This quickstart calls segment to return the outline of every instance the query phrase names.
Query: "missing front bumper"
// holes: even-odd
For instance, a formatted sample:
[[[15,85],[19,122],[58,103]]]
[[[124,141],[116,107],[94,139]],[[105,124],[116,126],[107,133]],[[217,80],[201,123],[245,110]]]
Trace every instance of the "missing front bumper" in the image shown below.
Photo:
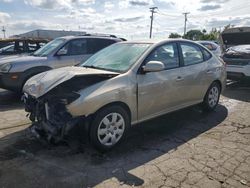
[[[37,138],[42,138],[47,140],[47,141],[56,143],[62,141],[76,125],[81,124],[79,123],[84,123],[84,117],[72,117],[70,113],[66,109],[65,105],[62,100],[37,99],[25,94],[23,98],[25,105],[25,110],[29,113],[28,115],[32,123],[30,130],[33,135]]]

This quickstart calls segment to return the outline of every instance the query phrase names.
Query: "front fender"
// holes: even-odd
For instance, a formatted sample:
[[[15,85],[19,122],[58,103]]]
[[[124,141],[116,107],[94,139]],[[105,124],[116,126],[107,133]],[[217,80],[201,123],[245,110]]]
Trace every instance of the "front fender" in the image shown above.
[[[111,103],[117,102],[121,102],[126,104],[129,108],[131,112],[131,119],[133,123],[137,118],[137,95],[136,84],[129,79],[115,79],[113,80],[99,83],[95,85],[85,89],[79,92],[81,96],[77,100],[66,106],[68,111],[73,117],[80,116],[88,116],[95,113],[101,108]]]

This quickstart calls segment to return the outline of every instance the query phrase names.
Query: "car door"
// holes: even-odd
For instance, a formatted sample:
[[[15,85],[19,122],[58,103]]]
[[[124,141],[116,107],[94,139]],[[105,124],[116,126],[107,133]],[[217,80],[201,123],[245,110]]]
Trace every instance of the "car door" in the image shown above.
[[[180,69],[182,77],[182,89],[181,89],[184,94],[180,101],[183,105],[187,104],[191,104],[199,102],[202,100],[208,87],[207,76],[208,73],[209,75],[207,61],[205,60],[204,55],[200,46],[193,43],[187,42],[181,42],[179,43],[180,47],[180,51],[183,67]]]
[[[53,63],[55,69],[56,68],[68,66],[72,66],[80,63],[85,57],[86,56],[88,56],[87,51],[87,40],[85,39],[74,39],[65,44],[62,48],[57,51],[56,55],[55,55]]]
[[[145,60],[144,64],[146,64],[150,61],[158,61],[162,62],[165,66],[165,70],[158,72],[138,73],[137,79],[138,85],[138,119],[140,120],[149,118],[158,115],[167,111],[175,108],[178,104],[179,99],[182,95],[179,91],[179,84],[180,72],[179,65],[180,67],[177,45],[176,43],[167,43],[161,46],[160,46],[153,50],[150,54]]]

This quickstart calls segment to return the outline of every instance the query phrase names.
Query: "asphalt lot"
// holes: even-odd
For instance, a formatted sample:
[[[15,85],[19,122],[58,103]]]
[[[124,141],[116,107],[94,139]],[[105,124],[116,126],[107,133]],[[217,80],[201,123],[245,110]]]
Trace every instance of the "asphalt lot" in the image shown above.
[[[73,147],[66,144],[62,144],[55,146],[44,144],[29,138],[26,129],[29,125],[19,96],[7,91],[0,90],[0,188],[24,187],[28,188],[39,187],[121,187],[128,187],[132,186],[147,187],[250,187],[250,84],[231,83],[227,88],[216,111],[208,114],[202,113],[198,107],[193,107],[169,114],[141,124],[132,128],[126,141],[112,151],[105,154],[101,154],[94,150],[85,139],[81,150],[77,150]]]

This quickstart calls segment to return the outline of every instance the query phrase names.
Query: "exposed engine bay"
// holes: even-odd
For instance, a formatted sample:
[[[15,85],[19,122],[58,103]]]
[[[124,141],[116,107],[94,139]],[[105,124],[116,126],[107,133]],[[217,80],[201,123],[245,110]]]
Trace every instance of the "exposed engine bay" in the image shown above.
[[[102,81],[106,80],[115,76],[114,74],[95,74],[93,75],[88,75],[76,76],[58,85],[47,93],[37,98],[26,93],[24,94],[23,99],[25,106],[25,111],[28,112],[29,119],[32,121],[32,126],[31,124],[30,130],[33,135],[38,138],[43,138],[50,142],[56,143],[60,141],[67,135],[68,135],[70,130],[78,124],[84,124],[86,117],[84,116],[74,117],[67,111],[66,106],[74,101],[81,96],[76,92],[87,87]]]

